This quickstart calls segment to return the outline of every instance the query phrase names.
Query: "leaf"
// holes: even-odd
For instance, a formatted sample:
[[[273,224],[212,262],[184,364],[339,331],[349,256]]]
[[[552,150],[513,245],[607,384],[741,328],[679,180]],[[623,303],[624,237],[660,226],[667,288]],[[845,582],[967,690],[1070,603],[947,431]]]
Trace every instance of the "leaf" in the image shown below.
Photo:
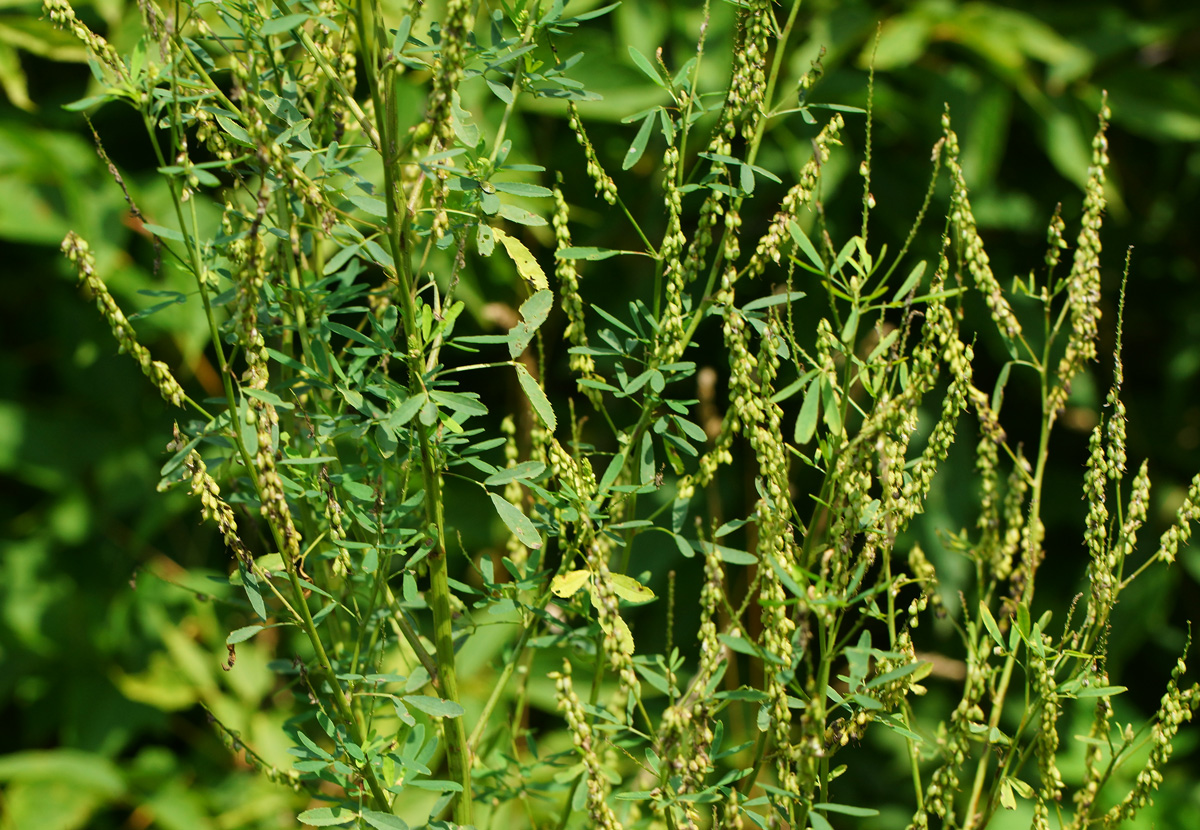
[[[514,364],[519,382],[544,425],[552,432],[556,430],[557,422],[551,405],[544,392],[522,363]]]
[[[654,592],[632,577],[622,574],[612,573],[611,577],[613,591],[620,597],[630,602],[639,603],[649,602],[655,598]]]
[[[523,196],[533,198],[550,198],[553,194],[551,190],[543,186],[521,182],[515,182],[495,181],[491,183],[497,191],[519,196]]]
[[[512,467],[499,470],[486,478],[484,484],[490,486],[495,486],[521,479],[534,479],[541,475],[546,469],[545,464],[537,461],[525,461]]]
[[[622,162],[622,169],[627,170],[634,166],[640,159],[644,153],[657,115],[657,110],[650,113],[644,118],[638,131]]]
[[[795,291],[787,292],[786,291],[752,301],[743,306],[742,311],[751,311],[763,308],[796,301],[807,296],[804,292]]]
[[[510,87],[490,79],[485,79],[488,86],[496,97],[501,100],[504,104],[511,104],[514,99]]]
[[[822,814],[813,810],[808,813],[809,826],[814,830],[835,830],[832,826]],[[760,729],[764,730],[760,725]]]
[[[820,394],[820,378],[814,378],[808,385],[801,408],[797,418],[794,433],[794,439],[797,444],[802,446],[808,443],[814,435],[818,419]]]
[[[581,259],[591,261],[603,260],[620,254],[633,252],[592,247],[567,247],[556,250],[555,259],[572,260]]]
[[[345,325],[330,321],[322,321],[322,327],[331,331],[340,334],[349,339],[370,347],[379,348],[379,344],[374,341],[366,335]]]
[[[369,215],[381,218],[387,217],[387,207],[385,202],[379,199],[369,196],[357,194],[347,194],[346,199],[355,206],[362,210]]]
[[[1096,686],[1094,687],[1086,687],[1075,693],[1075,697],[1079,699],[1085,698],[1102,697],[1107,697],[1128,691],[1126,686]]]
[[[334,826],[344,824],[358,817],[355,813],[342,807],[323,807],[307,810],[299,814],[297,818],[301,823],[312,826]]]
[[[808,258],[815,268],[821,273],[825,273],[825,266],[815,247],[801,228],[794,220],[789,220],[788,225],[788,229],[791,236],[798,246]]]
[[[590,571],[582,569],[572,571],[556,576],[551,583],[551,591],[560,598],[569,598],[578,592],[587,582],[590,576]]]
[[[1015,797],[1012,790],[1012,786],[1009,779],[1006,776],[1001,782],[1000,801],[1003,807],[1009,810],[1015,810],[1017,805]]]
[[[299,26],[310,19],[311,15],[307,13],[294,13],[270,20],[263,24],[259,29],[259,34],[266,36],[276,35],[295,28]]]
[[[503,498],[493,493],[488,493],[500,517],[518,540],[528,548],[537,549],[541,548],[543,543],[540,536],[529,518],[516,507]]]
[[[813,805],[813,810],[821,810],[859,817],[866,817],[879,815],[879,811],[875,809],[832,803],[817,803]]]
[[[265,627],[261,625],[252,625],[237,629],[229,634],[226,641],[226,645],[234,645],[245,641],[249,639]]]
[[[406,14],[400,21],[395,31],[392,46],[392,50],[395,55],[399,55],[407,43],[409,35],[411,31],[413,20],[411,15]]]
[[[548,289],[548,281],[542,269],[530,251],[519,241],[498,228],[493,228],[493,234],[503,245],[516,266],[520,275],[532,284],[537,290]]]
[[[408,826],[403,820],[398,817],[393,815],[372,810],[366,808],[362,808],[361,813],[363,820],[372,827],[378,830],[408,830]]]
[[[538,329],[546,320],[553,304],[553,294],[548,288],[536,292],[521,305],[520,310],[522,321],[512,328],[509,333],[509,351],[512,358],[518,358],[528,347]]]
[[[923,260],[913,267],[904,282],[897,290],[892,298],[892,303],[897,303],[905,297],[919,285],[922,277],[926,268],[926,261]]]
[[[406,695],[402,697],[405,703],[435,718],[453,718],[460,717],[464,712],[463,707],[456,702],[426,695]]]
[[[458,91],[454,90],[451,97],[451,125],[456,137],[467,147],[476,147],[480,138],[479,128],[471,122],[472,114],[462,106]]]
[[[643,436],[638,456],[639,464],[639,476],[641,484],[649,484],[655,480],[655,459],[653,447],[652,435],[648,430]]]
[[[665,89],[666,84],[655,66],[639,51],[634,46],[630,45],[628,51],[635,65],[652,81],[657,85]]]
[[[980,602],[980,616],[988,632],[1003,652],[1006,651],[1006,645],[1002,637],[998,626],[986,603]]]

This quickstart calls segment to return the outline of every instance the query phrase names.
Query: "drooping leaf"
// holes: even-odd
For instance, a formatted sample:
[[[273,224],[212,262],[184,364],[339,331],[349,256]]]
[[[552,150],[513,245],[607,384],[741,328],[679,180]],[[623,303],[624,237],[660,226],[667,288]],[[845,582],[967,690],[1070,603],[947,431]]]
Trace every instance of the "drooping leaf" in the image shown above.
[[[509,331],[509,351],[512,358],[518,358],[530,344],[538,329],[545,321],[553,305],[553,293],[547,289],[543,289],[536,292],[520,306],[521,321]]]
[[[569,598],[579,591],[587,582],[590,576],[590,571],[583,569],[570,571],[557,576],[552,580],[551,589],[554,594],[561,598]]]
[[[520,275],[534,286],[538,290],[548,289],[548,281],[544,272],[534,256],[525,245],[499,228],[492,228],[493,234],[501,242],[509,256],[513,261]]]
[[[342,807],[321,807],[304,811],[296,817],[303,824],[311,826],[335,826],[345,824],[357,818],[357,813]]]
[[[528,371],[522,363],[514,364],[519,382],[529,399],[535,411],[546,427],[552,432],[557,428],[556,416],[549,401],[541,387]]]
[[[460,717],[464,712],[462,706],[453,701],[425,695],[406,695],[402,698],[405,703],[435,718],[453,718]]]
[[[529,518],[520,510],[502,497],[492,493],[488,493],[500,517],[518,540],[528,548],[537,549],[542,548],[542,540],[536,529]]]

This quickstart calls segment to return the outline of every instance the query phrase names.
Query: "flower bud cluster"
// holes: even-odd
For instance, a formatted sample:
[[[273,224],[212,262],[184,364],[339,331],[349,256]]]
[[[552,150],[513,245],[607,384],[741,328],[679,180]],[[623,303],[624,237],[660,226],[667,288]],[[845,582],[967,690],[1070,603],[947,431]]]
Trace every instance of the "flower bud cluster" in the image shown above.
[[[559,286],[560,304],[568,319],[568,323],[564,332],[565,339],[575,347],[586,347],[588,342],[582,296],[580,292],[579,279],[575,261],[567,259],[556,259],[555,272]],[[572,247],[572,241],[569,226],[569,209],[561,189],[557,184],[552,191],[555,205],[552,221],[558,250]],[[593,356],[586,354],[569,354],[569,365],[574,375],[580,379],[598,379]],[[598,411],[603,408],[602,396],[599,389],[580,386],[580,390],[586,395]]]
[[[562,671],[550,673],[549,678],[555,681],[557,707],[566,719],[576,748],[586,771],[587,805],[590,822],[589,826],[609,830],[620,830],[621,826],[614,812],[607,802],[608,786],[604,767],[596,750],[594,736],[582,703],[573,688],[570,662],[564,659]]]
[[[1047,233],[1048,248],[1045,257],[1045,262],[1048,268],[1052,269],[1058,264],[1061,254],[1068,246],[1064,236],[1065,228],[1065,223],[1061,216],[1061,203],[1056,206]]]
[[[208,472],[205,464],[199,453],[193,450],[188,456],[185,462],[185,467],[191,475],[191,484],[190,495],[200,497],[203,519],[215,521],[227,546],[242,563],[248,567],[253,563],[252,556],[240,538],[235,517],[231,506],[220,498],[220,487]],[[168,452],[177,452],[186,444],[180,432],[177,423],[173,427],[174,439],[166,445]]]
[[[1103,763],[1104,744],[1111,740],[1111,723],[1113,711],[1108,699],[1102,697],[1097,700],[1085,750],[1084,767],[1085,772],[1083,782],[1072,796],[1077,809],[1070,830],[1081,830],[1090,824],[1090,816],[1100,789],[1109,774],[1108,766]],[[1103,685],[1108,685],[1108,677],[1106,672],[1101,672],[1097,678],[1097,682]]]
[[[617,673],[621,689],[633,699],[640,699],[640,683],[633,665],[632,657],[634,649],[631,632],[619,613],[619,599],[612,585],[611,573],[607,564],[611,544],[605,536],[594,537],[587,547],[586,561],[591,574],[591,602],[597,613],[597,618],[604,634],[602,648],[610,668]]]
[[[1189,688],[1180,688],[1180,681],[1186,671],[1185,656],[1179,657],[1166,691],[1163,695],[1150,738],[1150,754],[1131,791],[1120,804],[1114,806],[1105,816],[1106,827],[1113,827],[1133,818],[1139,810],[1152,802],[1151,793],[1159,787],[1163,780],[1161,770],[1169,760],[1173,751],[1172,742],[1183,723],[1191,721],[1195,711],[1200,705],[1200,684],[1193,683]]]
[[[1161,538],[1157,557],[1168,563],[1172,563],[1180,547],[1187,543],[1191,535],[1191,523],[1200,519],[1200,474],[1197,474],[1192,480],[1183,503],[1177,511],[1175,523],[1164,532]]]
[[[663,276],[665,303],[657,334],[656,359],[659,364],[676,362],[682,354],[686,344],[684,337],[685,325],[684,293],[685,285],[685,272],[682,257],[686,240],[681,225],[681,195],[677,186],[679,162],[679,151],[674,145],[669,145],[663,159],[665,197],[668,219],[659,255]]]
[[[802,169],[797,183],[790,188],[781,203],[780,208],[773,218],[765,234],[760,238],[745,271],[745,276],[753,278],[763,273],[769,260],[778,265],[785,247],[785,240],[789,239],[788,223],[797,219],[800,209],[810,203],[816,191],[817,183],[822,168],[829,158],[831,145],[840,145],[839,135],[844,123],[841,114],[836,114],[813,141],[814,151],[813,156]]]
[[[978,232],[968,196],[966,182],[959,159],[958,137],[950,127],[950,119],[947,111],[942,120],[946,152],[946,162],[953,187],[950,218],[955,230],[957,243],[961,246],[961,256],[976,285],[983,294],[994,321],[1004,335],[1011,340],[1021,334],[1021,327],[1006,298],[990,266],[990,261]]]
[[[505,437],[504,452],[505,452],[506,468],[512,468],[516,466],[519,460],[519,450],[516,439],[516,430],[514,417],[510,413],[502,421],[500,426],[501,432]],[[517,538],[515,534],[507,534],[506,546],[510,560],[519,568],[523,568],[528,558],[528,549]],[[519,481],[513,480],[506,485],[504,492],[505,499],[511,504],[520,508],[524,500],[524,491]]]
[[[447,149],[453,147],[455,140],[451,110],[452,98],[463,77],[467,43],[470,37],[473,23],[472,4],[469,0],[447,0],[439,34],[439,52],[433,68],[432,88],[426,116],[433,128],[433,134],[440,148]]]
[[[753,137],[764,109],[763,103],[766,87],[766,64],[769,48],[768,41],[773,13],[769,0],[748,0],[740,19],[740,46],[734,50],[734,65],[726,100],[724,118],[728,127],[740,122],[742,136],[747,139]]]
[[[129,71],[120,56],[107,40],[94,32],[78,18],[69,0],[43,0],[43,10],[53,23],[62,29],[69,30],[72,35],[83,44],[86,50],[97,63],[112,73],[113,77],[107,80],[108,84],[116,85],[121,83],[128,84],[130,80]]]
[[[944,398],[941,415],[928,440],[926,449],[912,469],[910,478],[904,486],[904,504],[900,507],[906,519],[921,512],[936,470],[947,457],[955,436],[955,425],[959,414],[966,406],[968,392],[971,388],[973,351],[971,346],[962,342],[954,331],[950,313],[944,306],[931,306],[927,314],[935,326],[946,332],[942,339],[943,357],[952,377]]]
[[[137,361],[143,373],[154,385],[166,401],[177,407],[183,406],[186,394],[165,363],[153,360],[148,349],[139,343],[134,329],[108,290],[102,279],[95,272],[95,259],[86,242],[73,231],[69,231],[61,246],[62,251],[75,266],[80,280],[92,294],[98,308],[109,324],[120,353],[128,353]]]
[[[1057,722],[1062,710],[1058,695],[1053,665],[1047,658],[1048,650],[1052,648],[1052,640],[1049,635],[1042,634],[1044,648],[1030,648],[1028,654],[1028,667],[1030,687],[1034,697],[1040,704],[1039,722],[1035,740],[1035,749],[1041,780],[1039,803],[1060,802],[1065,785],[1056,760],[1059,747],[1059,738],[1057,730]]]
[[[1026,515],[1025,502],[1033,470],[1030,463],[1018,449],[1016,453],[1016,460],[1007,480],[1003,509],[1003,521],[1004,533],[998,553],[992,563],[992,572],[997,580],[1008,579],[1013,571],[1014,563],[1020,551],[1024,535]]]
[[[1096,342],[1100,312],[1100,232],[1106,203],[1104,188],[1108,163],[1106,129],[1111,113],[1105,104],[1100,111],[1100,124],[1092,144],[1092,162],[1086,187],[1083,214],[1071,271],[1067,278],[1067,305],[1070,311],[1070,331],[1066,348],[1057,368],[1056,381],[1049,398],[1049,412],[1057,413],[1065,406],[1072,380],[1085,364],[1096,357]]]
[[[574,133],[577,141],[583,149],[587,164],[587,174],[594,182],[596,194],[602,197],[610,205],[615,205],[617,200],[617,191],[615,183],[609,175],[605,172],[591,143],[584,129],[577,107],[573,101],[568,101],[568,125]]]

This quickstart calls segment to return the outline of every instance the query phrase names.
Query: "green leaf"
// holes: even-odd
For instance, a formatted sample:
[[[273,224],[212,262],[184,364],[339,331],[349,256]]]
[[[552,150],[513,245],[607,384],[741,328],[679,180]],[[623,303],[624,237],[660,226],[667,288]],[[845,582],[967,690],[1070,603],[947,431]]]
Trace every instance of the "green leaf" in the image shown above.
[[[866,817],[879,815],[879,811],[875,809],[832,803],[817,803],[813,805],[813,810],[822,810],[828,812],[832,812],[859,817]]]
[[[340,807],[322,807],[307,810],[299,814],[297,818],[301,823],[312,826],[334,826],[344,824],[356,818],[357,814],[347,809]]]
[[[471,122],[472,114],[462,107],[458,91],[454,90],[451,97],[451,125],[456,137],[465,145],[472,148],[476,147],[480,138],[479,128]]]
[[[785,291],[752,301],[741,308],[744,311],[751,311],[772,306],[793,302],[806,296],[805,292],[793,291],[789,292]]]
[[[686,558],[694,558],[696,549],[689,540],[684,537],[675,531],[672,535],[681,554]]]
[[[369,196],[358,194],[346,194],[347,201],[360,209],[365,213],[371,216],[382,218],[387,217],[387,207],[385,202],[379,199]]]
[[[1002,651],[1007,651],[1007,648],[996,621],[986,604],[981,602],[979,607],[980,609],[980,616],[988,632]]]
[[[280,34],[286,31],[289,31],[301,25],[309,19],[311,15],[307,13],[294,13],[270,20],[263,24],[259,29],[259,33],[263,36],[270,36]]]
[[[185,237],[178,231],[151,223],[143,222],[142,227],[155,236],[170,241],[183,242]]]
[[[572,260],[583,260],[594,261],[606,259],[621,254],[633,252],[592,247],[567,247],[556,250],[555,259]]]
[[[406,695],[401,698],[405,703],[435,718],[453,718],[460,717],[464,712],[463,707],[456,702],[426,695]]]
[[[280,409],[293,409],[294,405],[281,399],[276,395],[270,392],[250,387],[243,387],[241,390],[245,395],[260,400]]]
[[[655,459],[653,447],[652,435],[648,430],[643,436],[640,449],[638,455],[640,484],[649,484],[653,482],[655,477]]]
[[[788,225],[788,229],[790,234],[800,249],[808,258],[815,268],[821,273],[825,273],[825,266],[815,247],[801,228],[794,220],[789,220]]]
[[[628,51],[635,65],[640,70],[653,82],[660,87],[667,89],[666,83],[655,66],[639,51],[634,46],[630,45]]]
[[[1079,699],[1085,698],[1106,697],[1122,693],[1128,690],[1126,686],[1096,686],[1094,687],[1086,687],[1075,693],[1075,697]]]
[[[543,543],[541,538],[531,521],[522,511],[500,496],[493,493],[488,493],[500,517],[518,540],[528,548],[537,549],[541,548]]]
[[[533,198],[550,198],[553,194],[551,190],[543,186],[520,182],[493,181],[491,183],[497,191],[519,196],[523,196]]]
[[[907,296],[911,292],[916,289],[920,282],[926,268],[926,261],[923,260],[913,267],[902,285],[897,289],[892,298],[892,304],[897,303]]]
[[[403,820],[398,817],[393,815],[372,810],[366,808],[362,808],[361,812],[363,820],[369,825],[377,830],[408,830],[408,826]]]
[[[535,479],[545,471],[546,465],[537,461],[526,461],[509,468],[502,469],[486,478],[484,484],[490,486],[495,486],[522,479]]]
[[[330,321],[322,321],[322,327],[328,330],[339,334],[349,339],[364,345],[378,349],[380,345],[366,335],[345,325]]]
[[[842,435],[842,420],[837,391],[832,382],[822,377],[818,382],[821,389],[825,423],[831,434],[835,436]]]
[[[557,424],[555,414],[547,397],[537,382],[530,374],[523,364],[516,362],[515,366],[518,380],[542,422],[551,432],[555,431]]]
[[[520,310],[522,321],[512,328],[509,333],[509,351],[512,358],[518,358],[528,347],[538,329],[546,320],[553,304],[553,294],[548,288],[536,292],[521,305]]]
[[[536,290],[548,289],[548,281],[542,269],[530,251],[518,240],[512,237],[499,228],[492,228],[494,235],[503,245],[506,251],[515,264],[520,275],[534,286]]]
[[[627,170],[634,166],[640,159],[644,153],[657,116],[657,109],[648,114],[644,119],[630,147],[626,153],[622,163],[622,169]]]
[[[801,408],[797,418],[794,433],[794,440],[797,445],[805,445],[813,438],[818,420],[820,395],[820,378],[814,378],[808,385]]]
[[[265,628],[263,625],[252,625],[237,629],[229,634],[226,641],[226,645],[234,645],[246,641]]]
[[[395,31],[392,46],[392,52],[396,55],[400,55],[407,43],[409,35],[411,31],[413,20],[411,15],[406,14],[400,21]]]
[[[495,96],[507,105],[512,103],[514,98],[510,87],[490,79],[485,79],[488,86]]]

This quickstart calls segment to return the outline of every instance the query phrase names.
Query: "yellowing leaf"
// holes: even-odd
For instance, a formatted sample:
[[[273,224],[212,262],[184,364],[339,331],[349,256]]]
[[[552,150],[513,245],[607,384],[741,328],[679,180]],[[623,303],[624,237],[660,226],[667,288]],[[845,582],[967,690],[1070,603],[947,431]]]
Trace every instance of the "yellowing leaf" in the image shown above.
[[[647,602],[655,598],[654,592],[633,578],[622,574],[612,574],[611,577],[613,590],[619,597],[630,602],[641,603]]]
[[[626,654],[633,654],[635,647],[631,631],[626,622],[616,612],[608,618],[607,624],[604,617],[598,619],[605,634],[614,633],[621,651]],[[589,588],[589,593],[592,605],[599,611],[600,607],[600,602],[595,590]]]
[[[548,289],[548,281],[544,272],[532,253],[518,240],[498,228],[492,228],[493,234],[503,245],[508,254],[515,264],[520,275],[528,281],[538,290]]]
[[[587,581],[590,575],[589,571],[585,569],[572,571],[555,577],[552,581],[551,588],[554,594],[562,598],[569,598],[579,591]]]

